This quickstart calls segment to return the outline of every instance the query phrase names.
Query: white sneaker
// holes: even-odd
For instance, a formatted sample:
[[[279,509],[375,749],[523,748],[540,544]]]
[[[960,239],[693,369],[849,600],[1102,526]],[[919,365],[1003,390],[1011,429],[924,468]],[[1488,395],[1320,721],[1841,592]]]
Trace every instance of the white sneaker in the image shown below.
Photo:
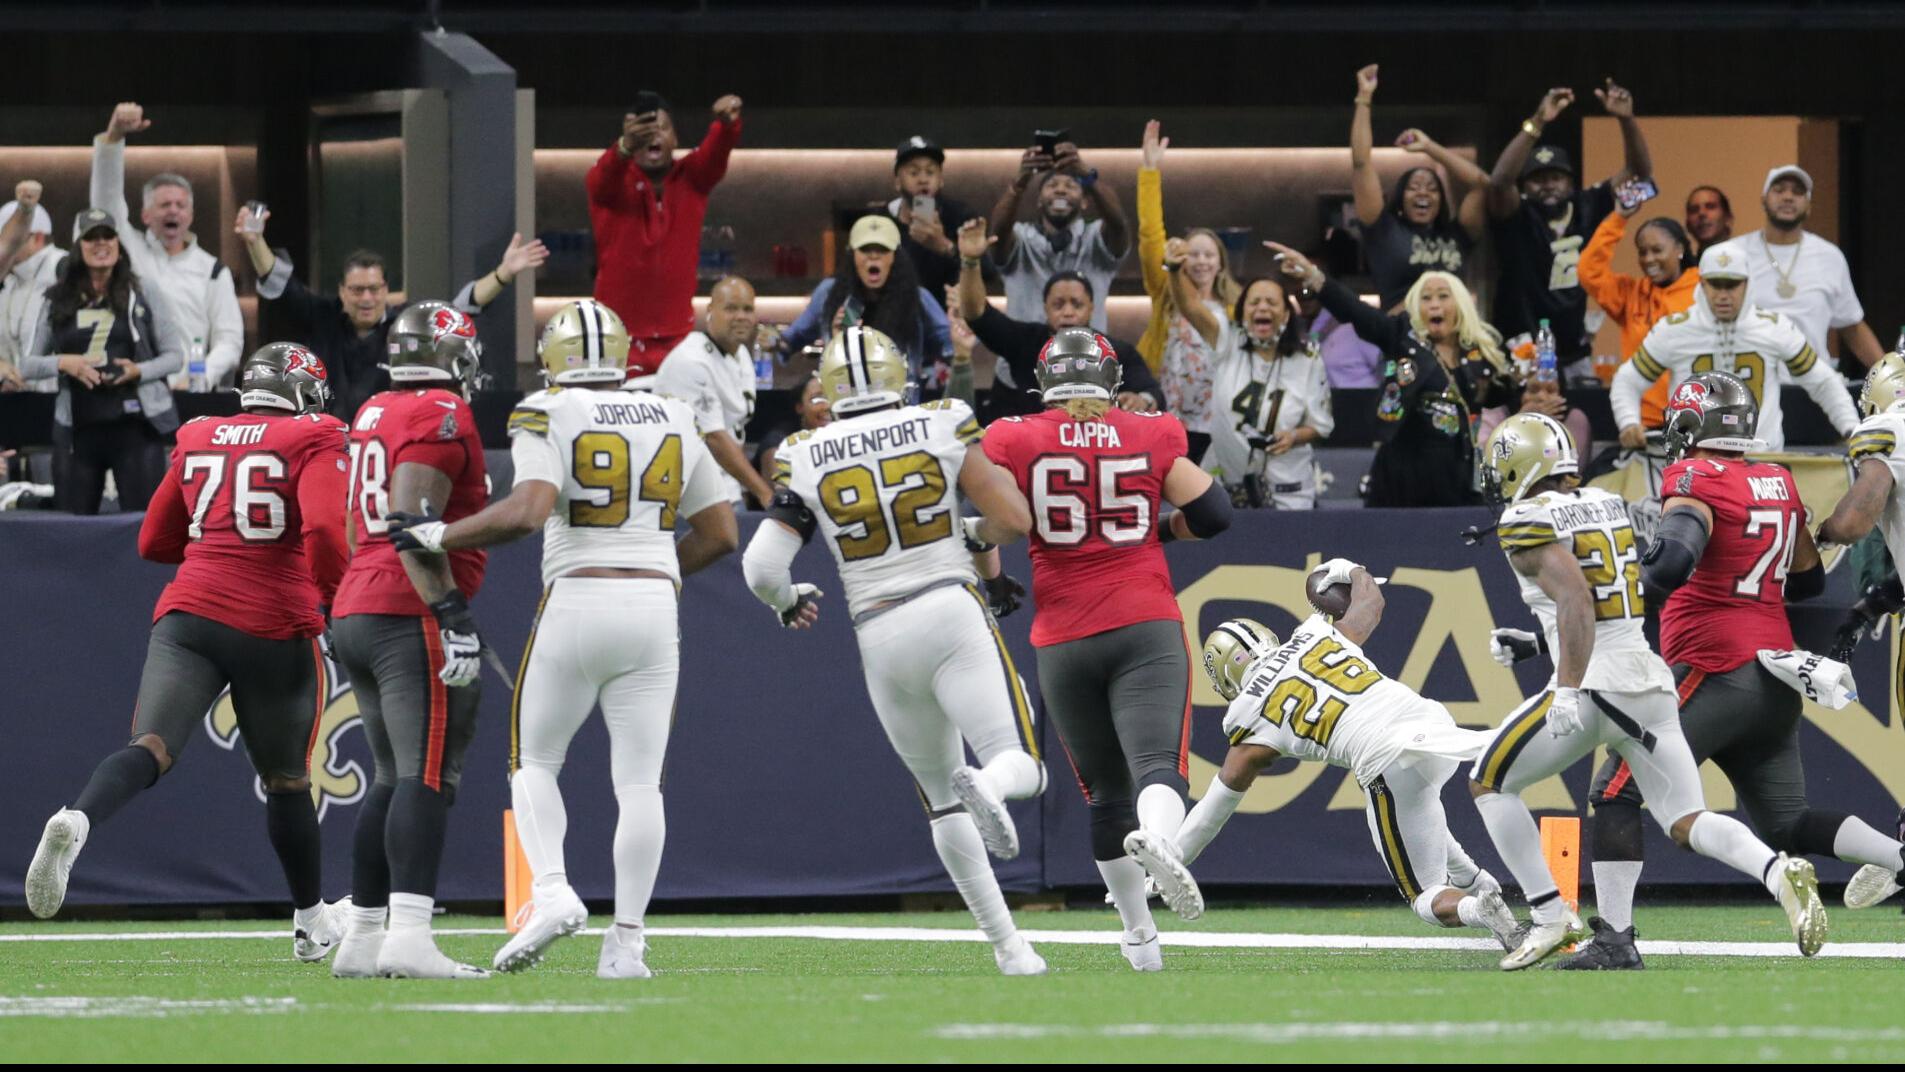
[[[1004,803],[984,784],[975,768],[962,766],[951,774],[951,783],[955,794],[973,820],[988,851],[1000,860],[1011,860],[1019,854],[1020,846],[1015,824]]]
[[[1047,974],[1048,964],[1022,935],[1016,934],[1011,938],[994,948],[995,962],[1005,976],[1031,976]]]
[[[1847,885],[1844,894],[1844,905],[1850,909],[1862,909],[1874,906],[1888,899],[1901,889],[1898,872],[1881,866],[1868,864],[1862,867]]]
[[[649,978],[654,974],[645,964],[645,940],[627,928],[611,925],[605,934],[598,962],[597,977],[604,979]]]
[[[30,494],[39,498],[50,500],[54,494],[54,487],[49,484],[37,484],[27,481],[16,481],[0,484],[0,510],[17,510],[19,502],[23,496]]]
[[[348,896],[336,902],[320,906],[315,922],[308,927],[294,927],[294,957],[299,961],[310,962],[322,960],[344,937],[347,931],[352,901]]]
[[[406,933],[388,933],[383,941],[376,960],[376,975],[389,978],[430,979],[488,979],[490,973],[483,969],[456,961],[439,951],[429,930],[418,930]]]
[[[380,923],[377,927],[354,927],[347,929],[331,962],[331,973],[334,978],[374,978],[379,976],[379,959],[387,932]]]
[[[498,951],[493,960],[493,968],[498,971],[513,972],[527,969],[540,961],[548,948],[560,939],[583,929],[587,923],[587,910],[572,888],[565,885],[551,894],[546,902],[539,900],[533,903],[531,915],[518,932]]]
[[[55,915],[63,904],[72,867],[89,834],[90,822],[84,814],[69,808],[62,808],[47,821],[40,841],[25,877],[25,897],[30,910],[37,918],[46,919]]]
[[[1816,954],[1825,943],[1828,929],[1828,921],[1818,890],[1815,868],[1808,860],[1791,858],[1781,852],[1775,865],[1780,878],[1776,896],[1789,921],[1792,932],[1802,955],[1810,957]]]
[[[1564,946],[1582,941],[1591,933],[1573,909],[1565,908],[1561,919],[1547,923],[1535,922],[1519,945],[1500,961],[1501,970],[1514,971],[1531,967]]]
[[[1507,953],[1516,950],[1522,938],[1520,925],[1498,889],[1473,895],[1477,902],[1487,928]]]
[[[1141,972],[1163,971],[1159,933],[1153,929],[1148,933],[1141,931],[1127,931],[1123,934],[1120,947],[1123,955],[1133,970]]]
[[[1188,921],[1198,919],[1204,911],[1204,900],[1196,881],[1182,861],[1178,849],[1166,839],[1141,829],[1130,832],[1124,840],[1125,854],[1139,863],[1156,883],[1160,897],[1181,918]]]

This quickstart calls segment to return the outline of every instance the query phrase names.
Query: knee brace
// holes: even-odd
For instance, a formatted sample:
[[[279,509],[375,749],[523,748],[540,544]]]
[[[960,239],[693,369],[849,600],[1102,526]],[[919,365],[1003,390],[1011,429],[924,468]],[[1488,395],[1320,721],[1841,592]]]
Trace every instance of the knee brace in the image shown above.
[[[1092,852],[1095,860],[1115,860],[1125,858],[1124,837],[1138,828],[1134,803],[1128,800],[1101,803],[1093,803],[1089,805]]]
[[[1460,925],[1459,921],[1455,924],[1448,924],[1439,919],[1434,910],[1434,903],[1442,892],[1452,890],[1452,885],[1438,885],[1425,889],[1412,903],[1412,907],[1418,916],[1427,923],[1438,928]]]

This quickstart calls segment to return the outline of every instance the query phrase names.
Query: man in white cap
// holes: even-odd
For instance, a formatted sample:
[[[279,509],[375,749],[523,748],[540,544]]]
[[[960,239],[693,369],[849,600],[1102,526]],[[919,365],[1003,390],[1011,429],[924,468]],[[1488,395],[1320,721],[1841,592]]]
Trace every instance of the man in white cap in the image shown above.
[[[1841,356],[1852,355],[1867,368],[1883,357],[1884,349],[1864,319],[1864,311],[1856,294],[1844,254],[1835,243],[1803,227],[1810,213],[1814,184],[1810,175],[1796,164],[1773,167],[1767,174],[1761,196],[1767,224],[1756,234],[1745,238],[1743,244],[1750,263],[1754,302],[1759,308],[1784,313],[1800,328],[1816,352],[1823,356],[1829,353],[1827,341],[1831,330],[1839,331]]]
[[[24,381],[17,369],[40,319],[46,291],[56,280],[59,265],[67,252],[52,244],[52,217],[39,201],[42,191],[39,182],[25,179],[16,186],[16,199],[0,207],[0,303],[0,389],[57,392],[58,376]]]
[[[1753,239],[1735,239],[1708,247],[1700,259],[1700,283],[1693,308],[1663,318],[1655,324],[1629,362],[1622,364],[1610,389],[1610,401],[1623,447],[1643,447],[1646,435],[1639,416],[1642,394],[1665,372],[1672,371],[1674,391],[1695,372],[1715,371],[1728,372],[1745,384],[1759,406],[1758,437],[1774,452],[1784,447],[1778,365],[1815,400],[1840,436],[1849,437],[1859,420],[1845,385],[1788,315],[1758,307],[1759,284],[1749,282],[1752,270],[1744,246]]]

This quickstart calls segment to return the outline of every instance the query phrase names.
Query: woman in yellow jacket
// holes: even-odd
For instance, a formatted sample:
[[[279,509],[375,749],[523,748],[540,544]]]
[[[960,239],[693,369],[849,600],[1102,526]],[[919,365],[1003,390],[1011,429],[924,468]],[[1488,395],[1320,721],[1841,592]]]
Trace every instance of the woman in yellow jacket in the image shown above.
[[[1635,242],[1642,274],[1638,276],[1615,273],[1610,266],[1615,252],[1626,232],[1627,224],[1640,205],[1606,216],[1582,252],[1577,268],[1581,287],[1621,327],[1621,360],[1630,359],[1657,320],[1692,307],[1698,287],[1699,273],[1693,247],[1681,224],[1667,217],[1651,218],[1636,231]],[[1654,429],[1662,424],[1670,376],[1662,376],[1643,397],[1642,418],[1644,426]]]
[[[1141,165],[1137,178],[1138,252],[1144,285],[1152,306],[1149,323],[1137,346],[1140,354],[1154,373],[1161,373],[1165,353],[1180,318],[1165,261],[1167,235],[1163,215],[1160,166],[1170,139],[1160,137],[1160,123],[1154,119],[1146,124],[1143,136]],[[1207,298],[1227,308],[1235,305],[1241,289],[1230,269],[1227,251],[1214,232],[1199,227],[1186,235],[1207,237],[1216,254],[1216,275],[1199,283],[1199,291]]]

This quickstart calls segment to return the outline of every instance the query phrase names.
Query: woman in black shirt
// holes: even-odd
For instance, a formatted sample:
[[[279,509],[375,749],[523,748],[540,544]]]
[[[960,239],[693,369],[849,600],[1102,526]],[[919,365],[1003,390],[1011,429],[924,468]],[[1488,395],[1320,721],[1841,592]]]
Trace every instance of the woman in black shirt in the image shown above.
[[[1264,243],[1279,255],[1284,272],[1314,291],[1333,316],[1352,325],[1360,337],[1380,347],[1387,358],[1380,417],[1397,424],[1395,435],[1379,448],[1371,468],[1367,507],[1453,506],[1480,503],[1473,421],[1483,408],[1519,403],[1520,391],[1498,333],[1478,315],[1472,295],[1456,276],[1437,271],[1424,273],[1403,297],[1403,311],[1391,316],[1364,303],[1355,292],[1324,275],[1311,261],[1285,245]]]

